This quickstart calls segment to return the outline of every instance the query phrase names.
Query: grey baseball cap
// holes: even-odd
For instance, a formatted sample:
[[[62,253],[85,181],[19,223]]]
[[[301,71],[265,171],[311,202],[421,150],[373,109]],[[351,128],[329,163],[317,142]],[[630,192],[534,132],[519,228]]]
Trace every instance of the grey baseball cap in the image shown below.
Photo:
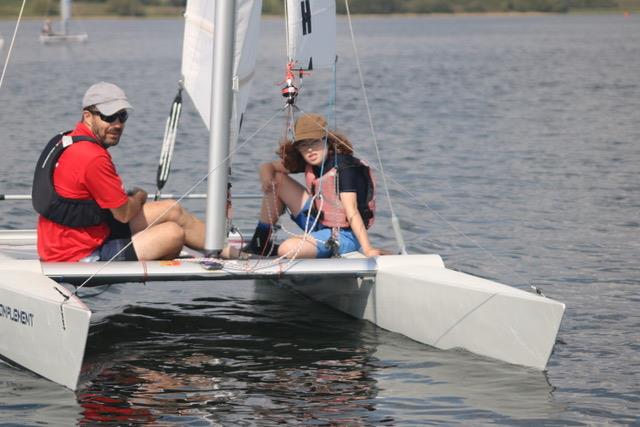
[[[93,85],[87,90],[83,98],[82,107],[83,108],[94,106],[103,114],[109,116],[123,109],[132,109],[134,108],[130,105],[124,92],[121,88],[114,84],[106,82],[101,82]]]

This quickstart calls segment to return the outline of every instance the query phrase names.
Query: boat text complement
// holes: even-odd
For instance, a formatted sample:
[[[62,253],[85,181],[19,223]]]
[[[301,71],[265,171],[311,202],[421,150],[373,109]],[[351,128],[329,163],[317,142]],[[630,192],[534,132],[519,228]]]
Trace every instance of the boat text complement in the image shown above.
[[[5,318],[21,324],[26,325],[33,327],[34,318],[34,314],[26,311],[15,308],[12,309],[11,307],[0,304],[0,318],[4,317]]]

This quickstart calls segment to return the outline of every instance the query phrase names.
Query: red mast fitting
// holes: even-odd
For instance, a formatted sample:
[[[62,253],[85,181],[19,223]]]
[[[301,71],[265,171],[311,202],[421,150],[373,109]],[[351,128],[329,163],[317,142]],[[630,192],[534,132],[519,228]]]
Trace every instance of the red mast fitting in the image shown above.
[[[295,84],[295,71],[299,72],[298,78],[301,79],[305,73],[302,69],[294,69],[295,61],[288,61],[287,66],[286,76],[284,82],[281,82],[285,85],[281,91],[283,97],[287,98],[287,104],[292,105],[295,103],[295,100],[299,92],[298,88]]]

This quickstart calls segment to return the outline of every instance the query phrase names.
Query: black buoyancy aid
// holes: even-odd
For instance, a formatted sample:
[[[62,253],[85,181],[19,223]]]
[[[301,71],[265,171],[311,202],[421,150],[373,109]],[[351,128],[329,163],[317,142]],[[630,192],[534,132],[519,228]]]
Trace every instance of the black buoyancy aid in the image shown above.
[[[69,136],[70,130],[56,135],[48,142],[40,156],[36,165],[32,188],[32,203],[34,208],[39,214],[56,223],[70,227],[78,228],[97,225],[105,221],[110,213],[108,209],[102,209],[93,199],[73,199],[60,196],[55,190],[53,182],[53,174],[58,161],[64,150],[75,142],[84,141],[98,143],[94,138],[87,136]]]

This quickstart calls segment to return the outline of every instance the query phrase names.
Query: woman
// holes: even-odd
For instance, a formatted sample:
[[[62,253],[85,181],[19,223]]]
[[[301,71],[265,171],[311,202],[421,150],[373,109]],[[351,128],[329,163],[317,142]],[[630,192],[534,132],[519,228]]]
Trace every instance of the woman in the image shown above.
[[[299,118],[294,126],[295,140],[281,143],[279,151],[280,159],[261,165],[259,173],[264,194],[259,222],[251,241],[243,251],[266,256],[276,254],[292,258],[324,258],[360,250],[367,256],[381,256],[381,251],[370,244],[367,229],[372,225],[375,213],[374,182],[368,167],[352,155],[353,151],[351,144],[346,138],[338,133],[327,130],[327,122],[321,115],[309,114]],[[293,221],[308,233],[287,239],[277,247],[271,238],[273,228],[285,207],[289,209]],[[306,188],[290,177],[291,173],[305,173]]]

